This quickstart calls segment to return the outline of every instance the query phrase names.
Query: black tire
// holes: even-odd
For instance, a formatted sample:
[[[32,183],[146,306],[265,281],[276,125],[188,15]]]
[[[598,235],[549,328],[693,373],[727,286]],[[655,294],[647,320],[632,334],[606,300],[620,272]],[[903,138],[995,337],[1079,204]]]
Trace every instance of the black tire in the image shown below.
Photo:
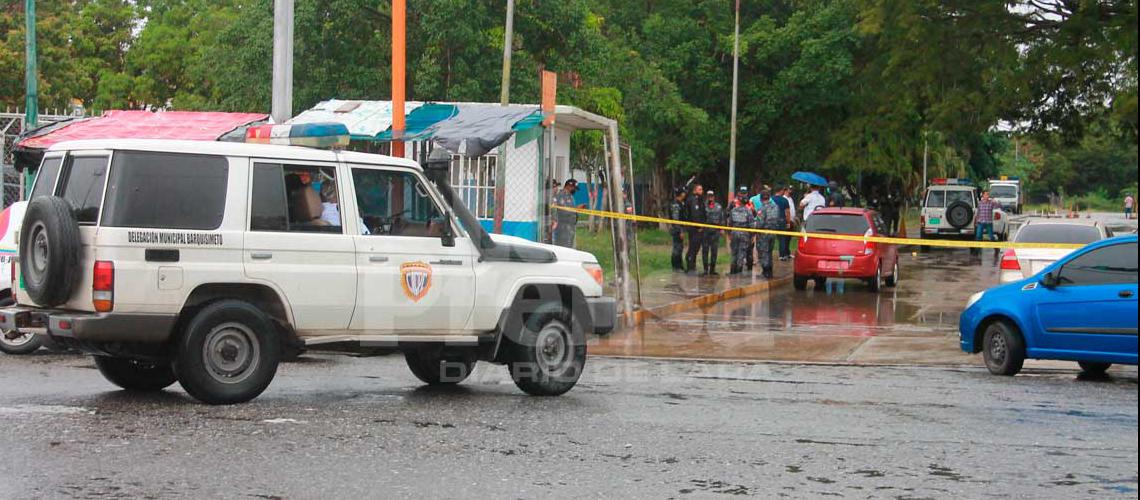
[[[882,275],[882,266],[881,261],[877,266],[875,275],[866,282],[868,282],[869,290],[874,293],[878,293],[882,290],[884,285],[884,281]]]
[[[128,391],[145,392],[161,391],[176,382],[176,376],[170,364],[164,363],[148,362],[130,359],[104,356],[95,356],[95,363],[101,374],[110,382]]]
[[[962,229],[966,227],[973,221],[974,211],[972,207],[966,202],[960,200],[951,203],[945,210],[945,217],[948,223],[956,229]]]
[[[538,396],[558,396],[568,391],[576,384],[582,373],[586,359],[586,343],[582,322],[560,303],[552,302],[540,305],[529,316],[517,340],[505,338],[511,351],[508,369],[517,387],[528,394]]]
[[[0,352],[11,355],[23,355],[32,353],[39,349],[42,345],[40,338],[33,334],[24,334],[19,337],[10,339],[6,336],[6,332],[0,332]],[[15,301],[10,297],[0,298],[0,307],[6,307],[14,305]]]
[[[53,307],[68,302],[80,280],[79,255],[81,244],[78,224],[70,204],[60,197],[39,197],[29,203],[21,229],[19,251],[20,269],[25,288],[32,300],[41,307]]]
[[[808,279],[806,276],[798,275],[794,275],[793,280],[793,286],[795,290],[802,291],[806,290]]]
[[[814,279],[814,287],[816,290],[820,290],[824,289],[827,284],[828,278],[824,277],[818,277]]]
[[[1087,361],[1079,361],[1078,363],[1083,373],[1088,375],[1103,376],[1112,365],[1112,363]]]
[[[177,343],[174,365],[174,371],[182,387],[193,397],[208,404],[233,404],[249,401],[263,392],[273,379],[281,357],[281,343],[269,318],[252,304],[236,300],[222,300],[210,304],[195,314],[185,328]]]
[[[428,385],[437,386],[458,384],[467,378],[473,371],[477,361],[463,356],[445,356],[435,353],[420,351],[405,351],[405,360],[409,368],[417,378]]]
[[[1015,375],[1022,369],[1025,359],[1025,346],[1023,338],[1016,327],[1004,321],[995,321],[986,326],[983,336],[983,357],[988,370],[994,375],[1011,376]]]
[[[900,280],[900,274],[898,262],[896,257],[896,261],[893,266],[892,274],[885,279],[885,285],[888,287],[896,287]]]

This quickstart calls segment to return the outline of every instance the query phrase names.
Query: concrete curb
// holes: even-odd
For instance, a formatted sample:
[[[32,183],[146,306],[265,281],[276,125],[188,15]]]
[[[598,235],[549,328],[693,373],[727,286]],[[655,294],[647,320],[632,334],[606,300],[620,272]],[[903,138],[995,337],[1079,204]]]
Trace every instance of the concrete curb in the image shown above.
[[[698,309],[706,308],[721,302],[747,296],[788,285],[792,282],[792,277],[784,277],[755,283],[679,301],[651,308],[634,311],[632,326],[643,325],[647,318],[667,316]],[[624,314],[619,319],[619,324],[624,324]]]

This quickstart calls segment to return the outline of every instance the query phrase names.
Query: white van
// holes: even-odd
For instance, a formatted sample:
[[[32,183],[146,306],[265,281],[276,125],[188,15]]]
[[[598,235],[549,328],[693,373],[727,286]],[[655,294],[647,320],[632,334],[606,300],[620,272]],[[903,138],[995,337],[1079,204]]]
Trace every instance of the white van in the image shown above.
[[[461,382],[479,360],[507,365],[516,384],[528,394],[559,395],[574,386],[586,361],[586,334],[610,332],[617,317],[613,298],[603,297],[602,269],[591,254],[485,232],[446,183],[450,154],[435,150],[427,173],[415,162],[394,157],[283,146],[216,142],[116,140],[60,143],[45,154],[19,234],[20,262],[15,271],[17,305],[0,310],[0,328],[42,333],[58,343],[95,354],[98,367],[111,382],[131,390],[160,390],[177,381],[193,396],[207,403],[237,403],[254,398],[270,384],[283,353],[319,346],[351,351],[390,349],[402,351],[412,372],[429,385]]]

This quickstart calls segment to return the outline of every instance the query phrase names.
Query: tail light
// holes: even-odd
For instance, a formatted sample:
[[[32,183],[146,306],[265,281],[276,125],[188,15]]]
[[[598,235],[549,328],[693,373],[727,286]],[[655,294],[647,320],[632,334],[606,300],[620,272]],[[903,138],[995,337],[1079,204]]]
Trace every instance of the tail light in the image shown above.
[[[874,251],[876,245],[872,242],[865,242],[864,255],[871,255]],[[864,237],[873,237],[873,232],[870,228],[865,232]]]
[[[599,286],[604,286],[604,273],[602,267],[596,263],[583,263],[583,268]]]
[[[994,215],[994,219],[995,221],[1000,220],[1002,216],[1000,212],[995,212]]]
[[[1000,269],[1005,270],[1015,270],[1020,271],[1021,267],[1016,254],[1015,249],[1006,249],[1003,254],[1000,265]]]
[[[109,312],[113,310],[114,302],[114,266],[113,262],[107,261],[96,261],[94,265],[93,274],[93,291],[92,298],[95,311],[100,312]]]

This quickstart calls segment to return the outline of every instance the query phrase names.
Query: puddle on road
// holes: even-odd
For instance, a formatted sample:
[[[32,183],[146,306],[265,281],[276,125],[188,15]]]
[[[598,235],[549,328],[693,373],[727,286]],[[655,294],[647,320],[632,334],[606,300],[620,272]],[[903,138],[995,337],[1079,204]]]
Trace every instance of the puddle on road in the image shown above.
[[[914,338],[920,343],[905,348],[920,351],[941,348],[944,342],[951,352],[957,346],[946,340],[956,332],[958,318],[969,295],[997,281],[998,270],[995,262],[986,255],[973,256],[966,250],[904,252],[900,257],[902,281],[899,286],[887,288],[880,293],[870,292],[866,284],[858,280],[832,281],[817,290],[812,282],[805,291],[796,291],[790,287],[715,304],[707,308],[649,320],[642,326],[598,340],[589,347],[593,353],[640,356],[691,357],[801,361],[845,361],[867,340],[875,337]]]

